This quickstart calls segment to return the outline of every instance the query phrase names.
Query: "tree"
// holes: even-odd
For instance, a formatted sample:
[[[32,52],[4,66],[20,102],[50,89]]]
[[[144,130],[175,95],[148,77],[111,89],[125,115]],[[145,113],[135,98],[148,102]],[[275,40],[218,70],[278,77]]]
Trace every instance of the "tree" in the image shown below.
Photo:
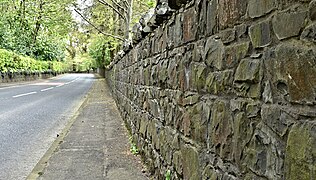
[[[75,5],[75,10],[83,20],[87,22],[87,24],[81,26],[91,35],[91,40],[88,48],[89,54],[96,58],[100,65],[104,65],[108,64],[113,57],[116,52],[120,49],[120,45],[125,41],[131,39],[131,26],[139,20],[141,15],[149,9],[155,6],[155,0],[149,0],[145,1],[143,0],[95,0],[90,6],[83,8],[79,8],[79,5]]]
[[[0,19],[0,47],[2,48],[9,49],[24,55],[32,56],[38,59],[46,60],[50,61],[63,59],[64,55],[64,50],[65,38],[72,25],[72,18],[71,13],[69,10],[69,6],[76,0],[57,0],[53,1],[47,0],[2,0],[0,3],[0,12],[2,15]]]

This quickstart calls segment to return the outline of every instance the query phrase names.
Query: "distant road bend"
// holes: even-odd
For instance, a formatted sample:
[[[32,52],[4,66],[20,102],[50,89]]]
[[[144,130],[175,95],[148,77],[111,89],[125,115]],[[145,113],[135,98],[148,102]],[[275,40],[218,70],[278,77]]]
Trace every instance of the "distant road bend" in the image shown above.
[[[14,85],[6,87],[0,87],[0,180],[21,180],[27,177],[37,163],[49,148],[55,139],[57,134],[62,130],[70,119],[78,109],[91,86],[94,80],[94,75],[90,74],[66,74],[53,79],[30,83],[22,85]]]

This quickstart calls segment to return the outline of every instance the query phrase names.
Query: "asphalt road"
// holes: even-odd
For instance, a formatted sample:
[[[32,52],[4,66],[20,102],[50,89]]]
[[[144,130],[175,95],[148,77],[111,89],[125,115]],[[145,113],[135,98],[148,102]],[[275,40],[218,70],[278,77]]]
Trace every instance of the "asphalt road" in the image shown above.
[[[16,180],[25,179],[48,149],[57,136],[81,105],[94,80],[93,74],[66,74],[53,79],[21,85],[13,85],[6,87],[0,87],[0,180]]]

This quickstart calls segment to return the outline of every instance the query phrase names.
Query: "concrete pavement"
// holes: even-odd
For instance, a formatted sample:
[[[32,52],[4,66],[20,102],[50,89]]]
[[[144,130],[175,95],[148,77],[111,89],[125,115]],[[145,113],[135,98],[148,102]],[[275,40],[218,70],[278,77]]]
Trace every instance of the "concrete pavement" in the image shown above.
[[[142,171],[143,167],[139,157],[135,156],[130,153],[130,145],[128,141],[128,136],[123,121],[120,117],[117,108],[104,79],[98,79],[94,84],[85,101],[77,113],[57,139],[52,146],[37,165],[27,179],[60,180],[70,180],[74,179],[91,180],[105,179],[108,180],[144,180],[149,179]]]

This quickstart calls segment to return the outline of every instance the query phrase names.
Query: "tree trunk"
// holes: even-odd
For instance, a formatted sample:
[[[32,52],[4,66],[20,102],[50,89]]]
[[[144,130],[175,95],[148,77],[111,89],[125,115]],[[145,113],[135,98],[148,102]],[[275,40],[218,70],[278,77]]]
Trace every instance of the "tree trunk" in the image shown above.
[[[33,32],[33,44],[35,44],[36,43],[38,34],[40,29],[42,17],[43,8],[44,2],[41,0],[39,6],[39,11],[37,19],[35,24],[35,28]]]
[[[126,19],[125,30],[125,38],[126,40],[130,40],[130,27],[132,19],[133,11],[133,0],[129,0],[129,7],[127,9]]]

